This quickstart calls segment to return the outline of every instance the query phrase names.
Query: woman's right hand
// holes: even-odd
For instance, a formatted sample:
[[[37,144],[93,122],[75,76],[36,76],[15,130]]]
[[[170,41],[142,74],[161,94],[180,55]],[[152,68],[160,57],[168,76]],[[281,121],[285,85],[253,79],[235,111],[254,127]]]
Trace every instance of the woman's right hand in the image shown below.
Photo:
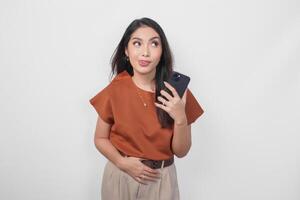
[[[133,178],[138,182],[143,184],[147,184],[147,181],[158,181],[156,180],[160,178],[160,173],[159,171],[155,169],[151,169],[151,168],[145,165],[140,161],[144,160],[142,158],[132,157],[122,157],[122,160],[119,167],[121,170],[125,172]]]

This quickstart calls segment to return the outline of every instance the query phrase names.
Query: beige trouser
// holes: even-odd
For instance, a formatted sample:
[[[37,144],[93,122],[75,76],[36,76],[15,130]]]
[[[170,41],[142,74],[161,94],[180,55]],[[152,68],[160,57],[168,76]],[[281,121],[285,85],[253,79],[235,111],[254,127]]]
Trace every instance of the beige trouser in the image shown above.
[[[101,193],[102,200],[179,200],[179,192],[177,178],[176,168],[174,163],[170,166],[158,169],[161,173],[161,178],[156,182],[151,182],[149,181],[147,185],[141,184],[134,179],[129,175],[121,170],[117,167],[110,161],[107,161],[104,171],[103,175]]]

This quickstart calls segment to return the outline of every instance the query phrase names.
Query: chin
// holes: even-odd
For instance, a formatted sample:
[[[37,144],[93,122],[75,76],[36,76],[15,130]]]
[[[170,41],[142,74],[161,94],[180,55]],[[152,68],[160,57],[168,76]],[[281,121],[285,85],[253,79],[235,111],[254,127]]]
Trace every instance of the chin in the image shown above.
[[[154,69],[156,68],[149,68],[145,67],[141,68],[143,67],[140,67],[136,68],[133,70],[141,74],[148,74],[156,70]]]

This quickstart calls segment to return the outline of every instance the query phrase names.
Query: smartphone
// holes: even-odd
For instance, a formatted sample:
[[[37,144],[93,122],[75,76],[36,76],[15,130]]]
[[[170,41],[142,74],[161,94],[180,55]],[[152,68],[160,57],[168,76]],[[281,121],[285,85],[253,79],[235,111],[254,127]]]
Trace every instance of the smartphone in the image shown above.
[[[175,88],[179,96],[182,98],[183,95],[190,81],[190,77],[188,76],[175,71],[173,71],[171,75],[167,81],[170,84]],[[172,94],[171,91],[169,91],[166,87],[167,92],[170,94]]]

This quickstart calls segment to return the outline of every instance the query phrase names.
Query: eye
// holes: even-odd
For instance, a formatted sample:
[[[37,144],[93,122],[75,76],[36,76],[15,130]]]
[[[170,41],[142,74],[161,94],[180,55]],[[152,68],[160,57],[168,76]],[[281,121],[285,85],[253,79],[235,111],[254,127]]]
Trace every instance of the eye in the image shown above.
[[[159,46],[159,42],[155,41],[153,41],[152,44],[152,46],[156,47]]]
[[[142,44],[138,41],[134,41],[133,44],[135,46],[140,46]]]

